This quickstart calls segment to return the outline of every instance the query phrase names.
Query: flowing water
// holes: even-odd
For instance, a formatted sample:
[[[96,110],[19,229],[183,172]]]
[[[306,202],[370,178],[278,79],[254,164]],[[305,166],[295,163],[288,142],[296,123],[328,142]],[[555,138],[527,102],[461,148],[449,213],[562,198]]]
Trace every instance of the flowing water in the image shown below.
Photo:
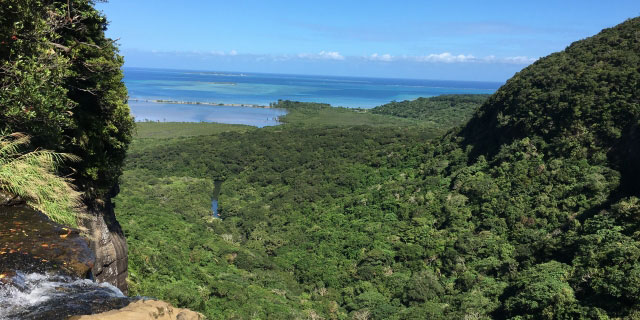
[[[218,200],[221,190],[221,186],[223,181],[218,180],[214,180],[214,188],[213,192],[211,209],[214,218],[220,218],[219,212],[218,209]]]
[[[72,315],[94,314],[126,306],[131,300],[115,287],[105,283],[97,283],[88,278],[92,278],[91,268],[95,261],[95,256],[78,230],[65,227],[52,221],[41,213],[26,206],[0,206],[0,319],[44,319],[48,320],[65,319]]]
[[[81,279],[60,275],[15,272],[15,274],[0,279],[0,319],[4,320],[31,319],[44,319],[48,320],[63,319],[73,315],[93,314],[124,307],[133,300],[125,296],[118,288],[106,283],[97,283],[89,279]]]

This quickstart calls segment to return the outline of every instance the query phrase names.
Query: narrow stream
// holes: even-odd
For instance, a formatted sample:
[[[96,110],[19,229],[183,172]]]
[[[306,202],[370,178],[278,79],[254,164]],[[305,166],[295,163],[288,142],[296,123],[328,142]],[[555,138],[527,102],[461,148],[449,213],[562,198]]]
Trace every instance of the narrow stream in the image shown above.
[[[214,183],[214,188],[213,192],[211,208],[212,212],[214,218],[220,218],[218,210],[218,198],[220,194],[222,182],[224,181],[220,180],[215,180]]]

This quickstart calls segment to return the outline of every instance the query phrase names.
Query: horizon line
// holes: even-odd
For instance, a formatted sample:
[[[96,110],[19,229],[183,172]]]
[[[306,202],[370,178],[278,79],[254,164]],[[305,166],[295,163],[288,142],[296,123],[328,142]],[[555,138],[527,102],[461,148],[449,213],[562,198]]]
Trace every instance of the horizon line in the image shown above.
[[[505,84],[507,80],[503,81],[471,80],[436,79],[418,78],[409,77],[405,78],[401,77],[390,77],[368,76],[359,76],[351,75],[347,76],[343,75],[308,73],[307,74],[301,73],[281,73],[265,72],[243,71],[216,70],[208,69],[170,68],[172,67],[151,67],[129,66],[125,64],[122,68],[124,69],[128,68],[149,69],[162,70],[183,71],[206,72],[225,73],[248,74],[277,75],[304,76],[322,77],[349,78],[374,79],[383,79],[406,80],[438,81],[453,82],[463,82],[482,83]]]

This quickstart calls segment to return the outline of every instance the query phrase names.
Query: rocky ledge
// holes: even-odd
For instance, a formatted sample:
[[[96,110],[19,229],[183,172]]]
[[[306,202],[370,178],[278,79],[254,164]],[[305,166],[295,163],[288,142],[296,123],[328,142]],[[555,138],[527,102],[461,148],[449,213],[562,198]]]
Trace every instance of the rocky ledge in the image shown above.
[[[79,316],[70,317],[70,320],[129,320],[200,320],[204,320],[205,318],[202,314],[186,309],[175,308],[166,302],[154,300],[141,300],[134,302],[123,308],[93,315]]]
[[[73,315],[93,314],[124,307],[133,300],[127,297],[117,288],[105,283],[94,282],[92,272],[96,258],[87,241],[78,230],[63,226],[52,221],[42,213],[19,203],[8,206],[0,206],[0,302],[0,319],[40,319],[45,320],[64,319]]]
[[[65,227],[53,222],[41,213],[25,206],[0,206],[0,278],[17,270],[26,273],[38,272],[42,273],[51,271],[80,278],[92,278],[91,270],[94,266],[95,256],[87,242],[80,234],[78,230]]]
[[[121,287],[126,288],[126,254],[122,260],[118,258],[122,252],[126,253],[126,246],[118,243],[125,238],[111,237],[120,233],[119,227],[114,230],[99,214],[94,215],[93,226],[100,228],[88,230],[93,241],[83,238],[78,230],[60,225],[52,221],[40,212],[26,206],[16,198],[0,194],[0,302],[0,319],[11,319],[57,320],[68,319],[113,319],[122,320],[155,319],[198,320],[205,319],[204,315],[185,309],[174,308],[169,303],[153,300],[140,300],[128,297],[118,288],[101,280],[110,278]],[[98,251],[99,266],[95,266],[96,260],[94,250]],[[102,278],[94,275],[96,270],[100,271]]]
[[[113,207],[109,199],[95,202],[90,208],[85,206],[82,210],[79,225],[87,231],[88,241],[80,237],[78,231],[70,229],[52,222],[42,214],[27,207],[24,201],[18,197],[4,191],[0,190],[0,273],[3,273],[2,269],[19,269],[25,272],[41,272],[45,270],[31,270],[27,268],[15,268],[17,264],[26,265],[28,259],[32,258],[41,262],[53,264],[60,261],[69,262],[78,260],[69,256],[78,255],[85,255],[81,260],[79,265],[68,266],[63,264],[63,269],[78,277],[86,277],[89,273],[85,266],[89,266],[92,276],[99,282],[106,282],[118,287],[125,295],[128,290],[126,281],[128,264],[126,239],[119,224],[115,218]],[[43,264],[30,261],[35,266],[41,268]],[[114,195],[119,190],[114,188]],[[22,256],[27,252],[32,254]],[[87,259],[92,259],[90,263]]]

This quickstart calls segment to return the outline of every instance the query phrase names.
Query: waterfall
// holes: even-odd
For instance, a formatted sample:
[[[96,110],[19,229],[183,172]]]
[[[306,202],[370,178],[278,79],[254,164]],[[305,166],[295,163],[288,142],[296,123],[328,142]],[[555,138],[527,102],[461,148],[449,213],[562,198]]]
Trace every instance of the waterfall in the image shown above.
[[[82,279],[61,275],[34,273],[23,273],[18,271],[11,275],[2,274],[0,280],[0,300],[2,304],[0,308],[0,319],[4,320],[23,319],[65,319],[70,316],[75,315],[92,314],[123,307],[129,304],[132,300],[124,295],[118,288],[106,283],[97,283],[88,279]]]

